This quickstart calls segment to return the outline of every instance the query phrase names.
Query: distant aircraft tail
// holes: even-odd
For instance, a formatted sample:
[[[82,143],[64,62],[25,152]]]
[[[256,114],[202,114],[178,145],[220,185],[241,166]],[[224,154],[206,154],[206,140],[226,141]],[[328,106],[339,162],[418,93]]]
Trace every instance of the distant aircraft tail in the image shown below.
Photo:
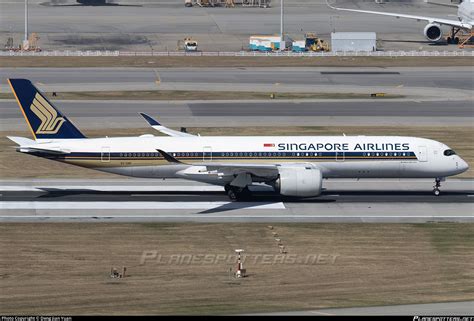
[[[9,83],[25,119],[35,139],[63,139],[86,138],[68,119],[68,118],[55,108],[53,104],[32,84],[30,80],[24,79],[8,79]]]

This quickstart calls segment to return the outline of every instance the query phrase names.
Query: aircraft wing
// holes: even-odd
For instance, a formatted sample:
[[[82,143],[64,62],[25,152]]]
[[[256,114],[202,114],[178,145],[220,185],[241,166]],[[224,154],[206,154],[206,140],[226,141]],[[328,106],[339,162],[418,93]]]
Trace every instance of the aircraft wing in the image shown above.
[[[400,18],[412,19],[420,21],[426,21],[430,23],[437,23],[443,25],[451,26],[466,29],[471,29],[472,27],[470,24],[464,23],[458,20],[443,19],[439,18],[422,16],[418,16],[405,14],[393,13],[374,11],[361,10],[355,9],[349,9],[334,7],[326,0],[327,5],[331,8],[336,10],[343,11],[355,12],[380,15],[389,16]]]
[[[172,164],[183,164],[193,166],[199,166],[206,167],[206,171],[212,171],[221,173],[225,175],[237,175],[243,173],[247,173],[256,176],[264,177],[271,176],[278,174],[278,165],[274,164],[262,164],[240,163],[222,163],[214,162],[184,163],[182,162],[163,150],[157,149],[157,150],[163,157],[167,161]]]
[[[179,131],[174,130],[166,127],[162,125],[156,120],[150,116],[144,113],[140,113],[141,116],[149,123],[151,127],[157,130],[166,135],[174,137],[193,137],[197,136],[187,133]]]
[[[263,164],[241,163],[214,163],[203,163],[195,164],[201,166],[205,166],[208,171],[215,171],[221,173],[225,175],[237,175],[241,174],[246,173],[256,176],[263,177],[272,177],[278,175],[278,166],[274,164]]]
[[[235,175],[237,181],[248,180],[249,178],[248,174],[253,176],[273,178],[279,174],[279,167],[292,166],[304,166],[307,164],[301,163],[291,164],[287,163],[277,164],[265,164],[243,163],[228,163],[210,162],[188,163],[184,163],[162,150],[158,149],[157,150],[169,163],[176,164],[183,164],[193,166],[206,167],[205,171],[216,172],[225,175]],[[240,184],[235,182],[232,185]],[[251,181],[244,183],[251,183]]]

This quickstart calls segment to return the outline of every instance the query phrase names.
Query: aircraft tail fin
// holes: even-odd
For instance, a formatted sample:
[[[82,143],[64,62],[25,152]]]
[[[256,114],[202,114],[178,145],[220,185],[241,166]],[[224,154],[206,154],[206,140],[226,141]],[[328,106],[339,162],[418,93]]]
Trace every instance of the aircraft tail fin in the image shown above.
[[[87,138],[73,124],[68,118],[64,115],[32,84],[30,80],[24,79],[7,79],[25,119],[28,124],[35,139],[62,139]]]

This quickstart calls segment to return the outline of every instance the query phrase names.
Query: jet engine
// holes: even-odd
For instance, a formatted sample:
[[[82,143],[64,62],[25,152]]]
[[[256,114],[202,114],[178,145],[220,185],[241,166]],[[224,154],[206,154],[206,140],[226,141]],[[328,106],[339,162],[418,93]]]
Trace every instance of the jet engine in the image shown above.
[[[297,197],[313,197],[321,194],[322,186],[322,175],[320,169],[309,167],[279,167],[279,177],[275,183],[275,190],[279,192],[281,195]]]
[[[431,23],[427,25],[426,25],[424,29],[424,34],[427,39],[434,42],[440,40],[443,34],[441,27],[441,25],[435,23]]]

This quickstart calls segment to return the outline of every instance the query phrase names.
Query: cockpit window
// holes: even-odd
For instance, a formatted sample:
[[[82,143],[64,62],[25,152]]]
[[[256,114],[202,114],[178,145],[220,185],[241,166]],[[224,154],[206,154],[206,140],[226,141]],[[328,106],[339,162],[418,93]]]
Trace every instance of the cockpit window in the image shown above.
[[[445,156],[449,156],[454,155],[456,154],[454,150],[448,149],[449,150],[445,150],[444,153]]]

